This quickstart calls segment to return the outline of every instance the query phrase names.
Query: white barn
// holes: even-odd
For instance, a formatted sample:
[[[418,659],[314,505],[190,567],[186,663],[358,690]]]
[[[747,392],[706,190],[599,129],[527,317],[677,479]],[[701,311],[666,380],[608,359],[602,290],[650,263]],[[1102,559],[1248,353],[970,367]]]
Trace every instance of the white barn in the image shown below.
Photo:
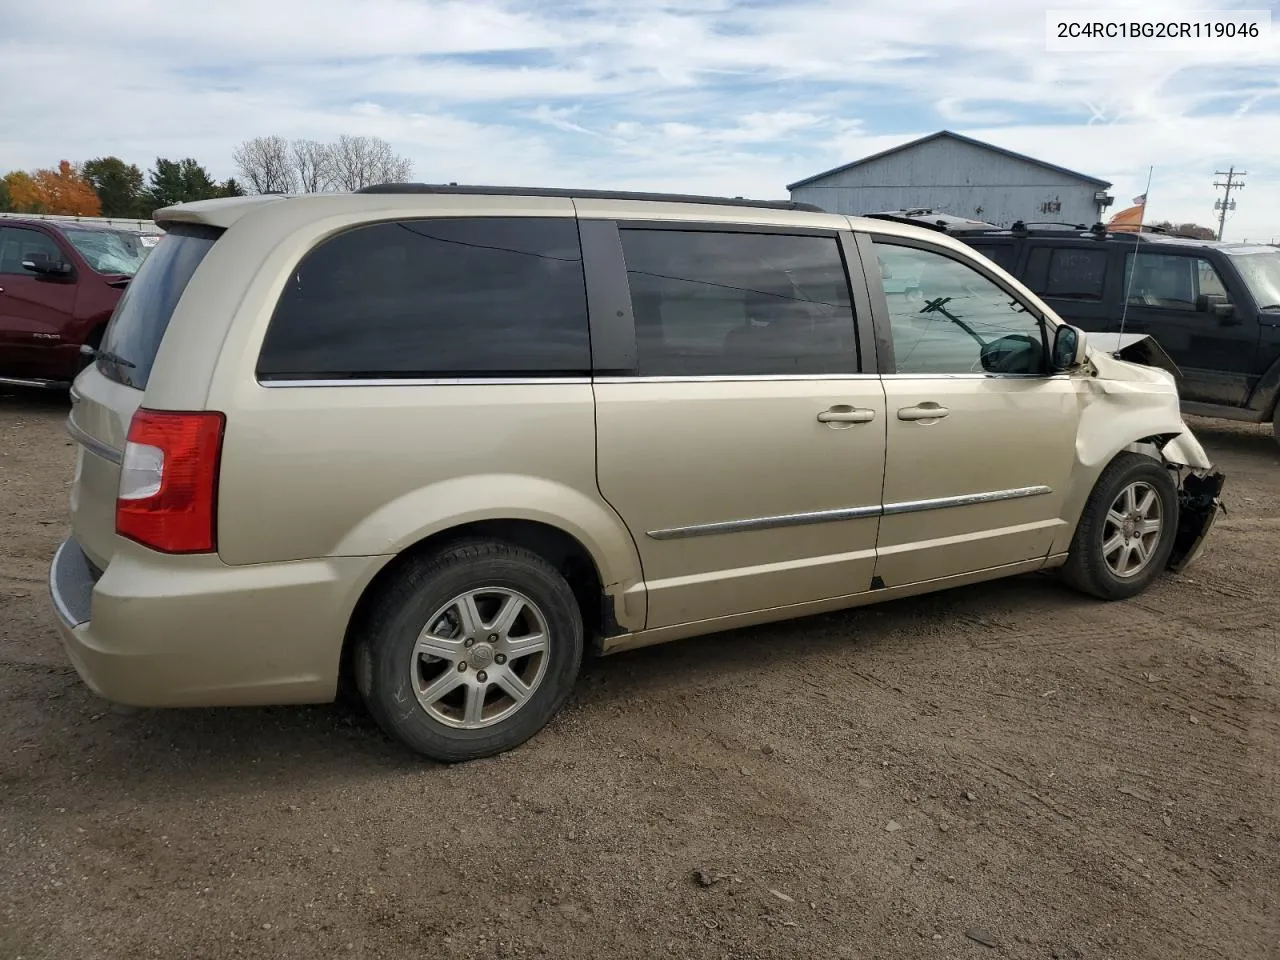
[[[1103,211],[1114,201],[1108,192],[1112,183],[945,130],[787,185],[792,200],[815,204],[828,212],[851,215],[925,208],[944,214],[972,218],[1008,228],[1015,220],[1064,222],[1090,225],[1104,218]]]

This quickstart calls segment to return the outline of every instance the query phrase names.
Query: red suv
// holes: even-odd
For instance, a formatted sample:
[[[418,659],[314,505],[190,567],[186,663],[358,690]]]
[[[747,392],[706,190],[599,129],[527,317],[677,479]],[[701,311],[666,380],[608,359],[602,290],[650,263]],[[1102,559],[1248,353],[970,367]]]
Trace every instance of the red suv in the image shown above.
[[[70,382],[88,362],[121,295],[150,250],[141,233],[99,224],[31,219],[0,218],[0,383],[39,386],[56,386]]]

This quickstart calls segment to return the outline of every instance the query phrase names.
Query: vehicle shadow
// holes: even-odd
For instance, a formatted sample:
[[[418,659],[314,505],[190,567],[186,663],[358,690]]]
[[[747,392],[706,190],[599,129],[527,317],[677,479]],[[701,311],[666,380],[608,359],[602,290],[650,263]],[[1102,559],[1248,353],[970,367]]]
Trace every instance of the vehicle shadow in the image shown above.
[[[66,412],[70,407],[69,391],[65,389],[23,387],[0,383],[0,410],[29,410],[33,412]]]
[[[385,735],[361,705],[346,701],[312,706],[127,711],[115,708],[90,694],[69,669],[49,672],[50,705],[43,690],[33,691],[40,727],[65,729],[49,747],[63,756],[57,771],[46,769],[43,776],[58,780],[92,756],[93,779],[79,778],[77,788],[89,800],[103,788],[143,796],[157,790],[190,797],[227,797],[269,788],[281,795],[306,793],[315,783],[359,783],[428,774],[445,766],[415,755]],[[1053,609],[1094,603],[1042,575],[1030,575],[838,612],[705,636],[587,660],[569,703],[573,711],[607,723],[619,704],[631,698],[661,698],[677,686],[764,676],[784,662],[791,667],[811,662],[815,670],[832,657],[925,658],[942,655],[940,648],[951,642],[936,625],[984,617],[990,610]],[[548,730],[522,749],[494,759],[504,763],[550,763],[565,752],[589,755],[591,744],[574,745],[574,734],[555,735],[556,719]]]
[[[953,642],[940,627],[962,622],[980,625],[998,614],[1016,616],[1021,609],[1052,617],[1054,611],[1091,605],[1098,602],[1065,587],[1050,573],[1037,573],[960,587],[840,611],[696,637],[595,659],[584,665],[584,678],[608,685],[609,676],[616,673],[639,688],[632,695],[659,691],[676,672],[722,676],[768,670],[777,664],[848,656],[926,658],[937,648]]]

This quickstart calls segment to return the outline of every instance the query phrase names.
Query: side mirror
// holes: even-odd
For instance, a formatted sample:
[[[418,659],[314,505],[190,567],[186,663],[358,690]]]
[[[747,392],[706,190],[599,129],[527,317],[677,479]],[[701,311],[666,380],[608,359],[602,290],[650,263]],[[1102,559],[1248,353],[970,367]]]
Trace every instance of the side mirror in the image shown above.
[[[980,350],[980,359],[983,370],[989,373],[1020,374],[1034,375],[1043,373],[1044,365],[1043,343],[1040,338],[1021,334],[1011,334],[983,344]]]
[[[1196,312],[1207,313],[1225,322],[1235,315],[1235,306],[1228,301],[1226,297],[1220,294],[1201,294],[1197,297],[1196,306]]]
[[[51,260],[45,253],[33,253],[21,261],[22,268],[39,275],[52,276],[64,276],[71,273],[71,265],[61,260]]]
[[[1086,340],[1084,332],[1068,324],[1063,324],[1056,327],[1051,349],[1051,370],[1056,373],[1072,369],[1083,363],[1086,357]]]

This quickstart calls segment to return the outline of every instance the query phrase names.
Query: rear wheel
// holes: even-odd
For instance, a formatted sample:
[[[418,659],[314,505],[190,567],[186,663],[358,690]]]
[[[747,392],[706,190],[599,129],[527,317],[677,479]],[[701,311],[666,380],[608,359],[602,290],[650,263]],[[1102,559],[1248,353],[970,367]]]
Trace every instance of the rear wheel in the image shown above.
[[[1178,521],[1178,490],[1167,469],[1159,462],[1140,454],[1126,453],[1116,458],[1103,472],[1088,499],[1078,525],[1063,572],[1067,581],[1082,591],[1105,600],[1125,599],[1141,593],[1164,571],[1173,547]]]
[[[526,549],[495,541],[469,541],[412,562],[379,600],[356,654],[355,669],[358,687],[372,715],[387,732],[423,756],[449,763],[507,751],[534,736],[560,708],[576,681],[583,650],[583,627],[576,599],[564,578],[540,556]]]

